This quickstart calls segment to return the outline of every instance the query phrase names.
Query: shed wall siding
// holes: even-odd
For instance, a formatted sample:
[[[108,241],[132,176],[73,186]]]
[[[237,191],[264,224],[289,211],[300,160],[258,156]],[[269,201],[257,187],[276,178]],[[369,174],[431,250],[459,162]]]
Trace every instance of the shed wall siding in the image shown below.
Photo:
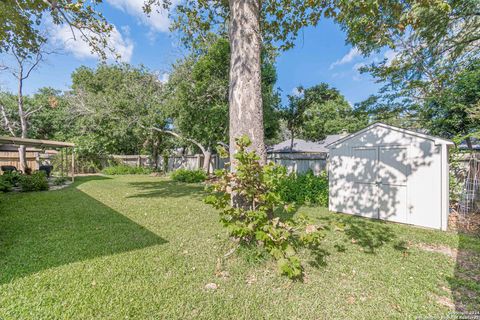
[[[329,178],[330,190],[330,210],[344,213],[357,214],[368,217],[397,221],[398,217],[394,217],[394,213],[403,214],[398,212],[405,208],[406,213],[401,222],[438,229],[442,228],[442,148],[431,140],[411,135],[382,127],[374,127],[362,133],[340,143],[330,150]],[[406,178],[405,186],[400,182],[394,182],[387,188],[383,188],[382,182],[378,181],[377,187],[373,184],[362,184],[357,182],[381,179],[389,179],[393,181],[396,177],[404,174]],[[403,152],[398,152],[398,159],[380,161],[377,153],[390,148],[396,148]],[[365,163],[371,160],[367,157],[376,157],[374,169],[368,170]],[[367,154],[370,149],[372,154],[363,156],[354,148],[364,148]],[[376,213],[384,211],[384,216]],[[397,212],[388,212],[396,209]]]

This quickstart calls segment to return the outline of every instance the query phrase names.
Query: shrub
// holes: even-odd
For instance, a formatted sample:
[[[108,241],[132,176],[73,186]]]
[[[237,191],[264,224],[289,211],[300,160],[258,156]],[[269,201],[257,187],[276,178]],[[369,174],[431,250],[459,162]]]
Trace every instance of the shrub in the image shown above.
[[[57,177],[53,180],[53,184],[56,186],[64,185],[66,183],[67,179],[66,177],[62,176],[58,177]]]
[[[103,173],[107,175],[122,175],[149,174],[153,171],[149,168],[142,167],[138,167],[123,165],[117,165],[115,166],[111,166],[103,169],[102,172]]]
[[[175,181],[190,183],[196,183],[205,181],[207,177],[206,173],[202,170],[193,170],[183,169],[179,169],[171,173],[171,178]]]
[[[13,186],[9,181],[9,180],[5,178],[5,175],[1,175],[3,176],[0,176],[0,192],[8,192],[12,191]]]
[[[21,178],[22,176],[22,174],[17,171],[12,171],[8,173],[5,173],[1,176],[3,180],[8,182],[11,186],[16,186]]]
[[[329,189],[328,188],[328,176],[326,172],[322,172],[319,176],[315,176],[312,171],[308,171],[307,173],[298,175],[293,173],[287,176],[279,182],[279,194],[282,200],[286,202],[294,202],[300,205],[304,204],[315,205],[328,206]]]
[[[285,169],[272,163],[262,166],[259,162],[259,157],[253,152],[248,152],[246,148],[251,144],[247,136],[236,140],[238,151],[235,155],[237,172],[230,172],[227,168],[216,172],[218,180],[209,187],[211,193],[204,201],[221,210],[221,220],[228,229],[231,236],[239,240],[243,244],[262,246],[277,262],[279,272],[291,278],[300,278],[303,274],[303,268],[300,258],[297,253],[299,249],[310,248],[318,263],[322,258],[322,251],[320,247],[323,236],[324,226],[312,224],[303,216],[287,219],[288,213],[292,213],[293,207],[281,199],[279,192],[280,183],[286,176]]]
[[[19,187],[20,185],[22,191],[24,192],[33,191],[39,191],[48,190],[49,188],[48,181],[46,176],[44,172],[39,171],[34,173],[30,175],[22,175],[19,181]]]

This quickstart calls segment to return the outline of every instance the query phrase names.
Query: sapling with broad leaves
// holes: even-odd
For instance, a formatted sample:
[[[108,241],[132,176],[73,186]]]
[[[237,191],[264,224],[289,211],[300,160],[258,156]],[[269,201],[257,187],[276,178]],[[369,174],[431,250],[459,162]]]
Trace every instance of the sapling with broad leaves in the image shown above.
[[[262,164],[259,156],[253,151],[247,151],[251,143],[249,137],[243,136],[236,139],[236,147],[238,151],[235,155],[236,171],[232,173],[228,167],[216,171],[217,180],[208,187],[210,195],[206,197],[205,202],[220,210],[221,221],[228,229],[231,236],[244,244],[256,244],[262,247],[277,260],[279,272],[293,279],[300,279],[303,274],[303,266],[298,252],[302,248],[307,248],[319,258],[320,248],[324,234],[324,226],[310,223],[308,218],[304,216],[285,218],[293,213],[294,207],[282,201],[279,192],[279,182],[286,177],[286,169],[273,163]],[[242,198],[243,206],[232,206],[232,195]]]

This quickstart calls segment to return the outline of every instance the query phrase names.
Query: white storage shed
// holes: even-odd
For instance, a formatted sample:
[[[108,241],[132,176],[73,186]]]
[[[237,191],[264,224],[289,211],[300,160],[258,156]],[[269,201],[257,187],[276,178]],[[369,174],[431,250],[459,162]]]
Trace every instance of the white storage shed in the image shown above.
[[[329,175],[329,210],[339,212],[438,229],[447,230],[449,207],[449,180],[448,149],[453,143],[448,140],[376,122],[364,129],[343,138],[327,146],[330,150],[328,167]]]

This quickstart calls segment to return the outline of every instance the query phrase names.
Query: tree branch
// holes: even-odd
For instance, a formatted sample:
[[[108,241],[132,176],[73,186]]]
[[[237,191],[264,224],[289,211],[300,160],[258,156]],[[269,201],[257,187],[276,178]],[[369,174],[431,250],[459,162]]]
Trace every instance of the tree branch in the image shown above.
[[[41,52],[38,52],[36,56],[35,61],[30,67],[27,72],[26,75],[21,78],[23,80],[27,79],[32,71],[42,60],[43,57]]]
[[[27,111],[25,114],[25,118],[27,118],[31,116],[33,114],[43,109],[45,107],[43,106]]]
[[[183,139],[190,142],[194,144],[201,149],[202,153],[206,153],[207,151],[205,147],[200,143],[193,139],[184,137],[179,134],[175,132],[170,130],[166,130],[155,127],[150,127],[148,128],[140,124],[139,125],[139,126],[145,129],[148,129],[153,130],[159,132],[166,133],[176,137],[180,139]]]
[[[4,107],[1,103],[0,105],[0,111],[1,111],[4,124],[4,127],[9,131],[11,135],[15,137],[15,133],[12,126],[10,121],[9,120]]]

